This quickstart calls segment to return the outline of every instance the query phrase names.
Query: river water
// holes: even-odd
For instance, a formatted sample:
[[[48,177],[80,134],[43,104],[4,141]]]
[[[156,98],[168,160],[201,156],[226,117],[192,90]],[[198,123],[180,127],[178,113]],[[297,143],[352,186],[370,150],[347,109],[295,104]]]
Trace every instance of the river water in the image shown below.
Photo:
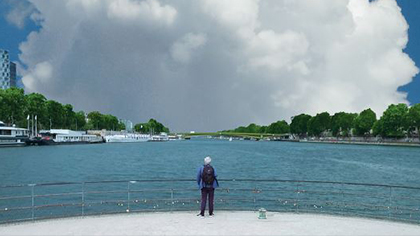
[[[120,143],[89,145],[72,145],[13,148],[0,148],[0,185],[71,181],[81,182],[88,181],[144,179],[191,179],[195,178],[197,168],[203,163],[203,158],[208,155],[212,157],[214,165],[221,179],[280,179],[333,181],[420,186],[420,149],[413,147],[397,147],[303,143],[257,141],[233,141],[199,138],[185,141],[135,143]]]
[[[198,138],[186,141],[99,144],[91,145],[48,146],[0,149],[0,223],[15,220],[108,213],[120,213],[136,211],[193,210],[199,207],[199,193],[194,181],[167,181],[180,179],[191,180],[195,178],[197,169],[203,164],[204,157],[208,155],[212,157],[212,164],[216,168],[221,187],[217,192],[215,200],[217,209],[235,210],[255,210],[262,206],[274,211],[291,211],[324,212],[336,214],[359,215],[420,222],[420,190],[415,188],[318,183],[266,181],[240,181],[245,179],[325,181],[398,185],[420,187],[420,149],[413,147],[400,147],[330,144],[254,141],[232,141],[213,139]],[[155,180],[166,179],[162,182],[126,182],[126,180]],[[34,183],[57,183],[61,184],[44,184],[33,186],[27,184]],[[21,187],[4,187],[11,185],[21,185]],[[102,182],[111,180],[116,182]],[[76,182],[71,184],[62,182]]]

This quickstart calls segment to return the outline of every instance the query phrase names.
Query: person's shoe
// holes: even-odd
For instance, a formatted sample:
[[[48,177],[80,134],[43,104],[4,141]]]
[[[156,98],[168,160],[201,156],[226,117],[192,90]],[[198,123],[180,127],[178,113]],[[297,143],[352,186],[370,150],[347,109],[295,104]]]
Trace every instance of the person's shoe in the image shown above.
[[[210,214],[209,217],[212,218],[214,217],[214,214]]]
[[[200,212],[199,214],[196,215],[201,217],[200,218],[204,219],[204,214],[203,216]]]

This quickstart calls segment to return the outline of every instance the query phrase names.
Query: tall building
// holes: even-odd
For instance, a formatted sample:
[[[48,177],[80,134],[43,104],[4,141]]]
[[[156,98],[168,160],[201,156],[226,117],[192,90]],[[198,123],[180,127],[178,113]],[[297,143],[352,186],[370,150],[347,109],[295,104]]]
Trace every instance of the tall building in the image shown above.
[[[134,127],[133,128],[133,123],[129,120],[120,119],[120,122],[124,124],[126,128],[125,130],[129,132],[132,132]]]
[[[16,87],[16,64],[12,62],[10,62],[10,86],[12,87]]]
[[[11,87],[15,87],[16,85],[16,64],[10,61],[10,59],[8,51],[1,49],[0,50],[0,88],[3,89],[7,89]]]

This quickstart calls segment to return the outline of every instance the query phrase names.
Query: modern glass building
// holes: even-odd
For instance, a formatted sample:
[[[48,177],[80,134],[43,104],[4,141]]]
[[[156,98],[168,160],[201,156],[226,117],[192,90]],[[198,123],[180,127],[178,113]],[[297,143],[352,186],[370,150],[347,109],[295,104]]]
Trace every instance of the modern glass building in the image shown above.
[[[10,62],[10,86],[12,87],[16,87],[16,64],[12,62]]]
[[[125,130],[129,132],[132,132],[134,127],[132,122],[129,120],[120,119],[119,121],[124,124],[126,129]]]
[[[8,51],[1,49],[0,50],[0,88],[3,89],[7,89],[11,87],[15,87],[16,85],[16,64],[10,61],[10,59]]]

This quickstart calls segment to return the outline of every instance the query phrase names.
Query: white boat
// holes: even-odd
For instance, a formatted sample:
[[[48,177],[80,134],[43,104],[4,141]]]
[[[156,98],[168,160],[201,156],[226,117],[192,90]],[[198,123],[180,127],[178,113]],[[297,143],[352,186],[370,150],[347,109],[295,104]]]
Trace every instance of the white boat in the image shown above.
[[[0,120],[0,147],[11,146],[24,146],[29,138],[27,129],[20,128],[7,126],[2,122]]]
[[[38,142],[39,145],[63,144],[85,144],[98,143],[102,143],[103,141],[102,137],[95,135],[90,135],[83,131],[74,131],[66,129],[52,129],[50,130],[42,130],[38,133],[41,137],[41,138]]]
[[[168,135],[169,142],[170,141],[181,140],[185,140],[185,138],[181,135]]]
[[[150,141],[157,142],[169,141],[169,138],[167,134],[163,132],[161,134],[157,135],[153,135],[152,134],[151,139]]]
[[[105,142],[110,143],[125,143],[142,142],[146,142],[151,140],[151,136],[148,134],[136,134],[129,133],[125,134],[105,135]]]

